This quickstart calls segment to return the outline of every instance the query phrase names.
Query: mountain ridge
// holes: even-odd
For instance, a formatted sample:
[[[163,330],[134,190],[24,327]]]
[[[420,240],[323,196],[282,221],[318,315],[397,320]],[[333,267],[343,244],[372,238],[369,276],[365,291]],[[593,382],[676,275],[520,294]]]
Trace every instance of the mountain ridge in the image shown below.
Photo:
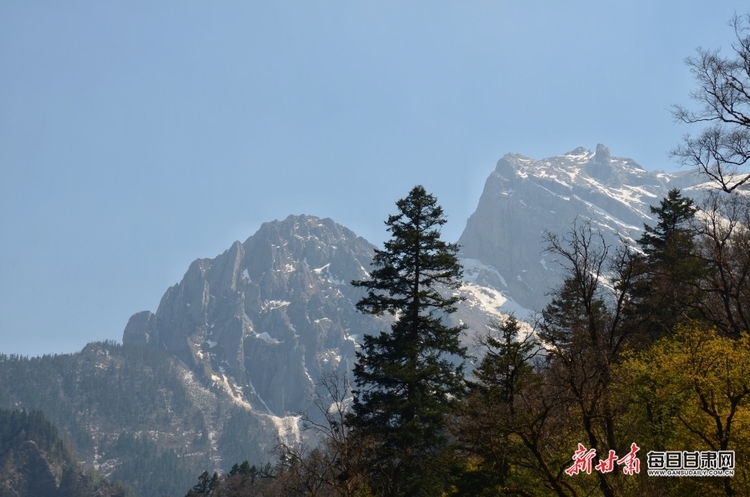
[[[692,188],[700,181],[691,173],[665,173],[661,171],[647,171],[632,159],[613,157],[606,146],[599,144],[594,152],[581,147],[564,154],[540,160],[534,160],[519,154],[508,154],[499,160],[486,181],[475,212],[470,216],[458,242],[464,257],[478,260],[497,269],[507,282],[507,291],[523,308],[541,310],[548,301],[545,293],[561,282],[559,269],[545,253],[544,237],[546,233],[561,235],[568,231],[576,219],[585,219],[600,232],[608,246],[618,246],[621,238],[634,246],[644,223],[651,221],[650,206],[658,203],[671,188]]]
[[[354,306],[360,292],[347,284],[350,280],[366,277],[373,248],[367,241],[329,219],[301,215],[263,224],[257,232],[243,243],[236,242],[225,252],[214,259],[199,259],[193,262],[180,283],[167,289],[155,314],[145,311],[133,315],[123,333],[123,343],[145,345],[168,350],[207,381],[219,382],[230,381],[232,390],[242,396],[241,390],[248,389],[256,407],[263,407],[271,413],[295,412],[307,406],[302,400],[314,393],[315,381],[328,368],[351,370],[351,361],[339,365],[342,350],[347,357],[353,357],[355,339],[350,335],[374,330],[370,319],[357,313]],[[294,368],[271,377],[266,373],[276,364],[290,364]]]

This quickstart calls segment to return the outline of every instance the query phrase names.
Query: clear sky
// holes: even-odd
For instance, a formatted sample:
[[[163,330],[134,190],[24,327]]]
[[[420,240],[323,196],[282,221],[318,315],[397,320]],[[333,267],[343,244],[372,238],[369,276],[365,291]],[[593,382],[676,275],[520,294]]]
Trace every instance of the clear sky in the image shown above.
[[[192,259],[215,256],[253,234],[263,222],[303,213],[332,218],[378,245],[386,238],[383,221],[413,185],[420,183],[437,196],[449,218],[444,238],[457,241],[497,160],[510,151],[538,159],[603,142],[614,156],[633,158],[647,169],[676,170],[667,153],[688,129],[673,123],[669,106],[687,101],[694,82],[683,61],[699,47],[728,49],[733,37],[728,18],[748,9],[746,2],[693,0],[667,1],[402,0],[334,1],[7,1],[0,1],[0,352],[32,355],[78,351],[90,340],[119,339],[131,313],[156,309],[165,290],[180,280]]]

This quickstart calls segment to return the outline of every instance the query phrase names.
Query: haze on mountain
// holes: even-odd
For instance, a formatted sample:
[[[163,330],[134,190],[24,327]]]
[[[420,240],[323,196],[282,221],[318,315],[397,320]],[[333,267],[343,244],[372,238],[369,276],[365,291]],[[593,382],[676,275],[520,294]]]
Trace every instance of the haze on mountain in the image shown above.
[[[0,495],[18,497],[89,497],[93,495],[101,497],[133,497],[132,490],[120,482],[114,484],[89,472],[85,473],[67,445],[58,435],[57,430],[41,412],[11,411],[0,409]]]

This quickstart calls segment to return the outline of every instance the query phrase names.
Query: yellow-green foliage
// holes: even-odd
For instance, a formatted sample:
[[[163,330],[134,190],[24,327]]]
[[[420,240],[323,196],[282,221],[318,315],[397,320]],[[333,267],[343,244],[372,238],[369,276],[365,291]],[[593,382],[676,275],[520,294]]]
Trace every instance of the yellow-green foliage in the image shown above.
[[[621,394],[621,401],[628,404],[627,414],[622,421],[623,427],[642,448],[644,459],[649,450],[734,450],[736,455],[735,476],[729,479],[729,485],[739,495],[750,495],[750,338],[746,332],[738,340],[722,337],[715,330],[703,328],[696,324],[678,326],[674,334],[657,342],[648,350],[629,356],[616,370],[617,383],[614,389]],[[670,487],[673,492],[685,492],[698,495],[726,495],[726,482],[718,478],[684,478],[660,478],[660,485]]]

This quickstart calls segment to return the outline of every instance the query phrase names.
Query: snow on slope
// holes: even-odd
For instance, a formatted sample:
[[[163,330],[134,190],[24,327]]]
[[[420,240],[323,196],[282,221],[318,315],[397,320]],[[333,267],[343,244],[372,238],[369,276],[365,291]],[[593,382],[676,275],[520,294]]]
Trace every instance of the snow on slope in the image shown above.
[[[464,269],[463,285],[460,290],[461,295],[466,299],[466,305],[494,317],[503,318],[512,312],[519,319],[527,320],[530,316],[532,311],[518,304],[508,293],[505,279],[494,267],[482,264],[478,259],[461,258],[460,262]]]
[[[554,257],[545,258],[547,243],[544,238],[549,234],[562,237],[571,230],[573,223],[587,222],[604,237],[605,243],[611,247],[619,246],[622,239],[633,245],[640,236],[643,225],[653,223],[650,207],[658,204],[671,188],[688,189],[700,181],[687,173],[670,174],[646,171],[631,159],[612,157],[606,147],[598,144],[595,153],[581,147],[562,155],[537,161],[517,154],[508,154],[499,161],[487,180],[476,210],[469,219],[459,242],[463,258],[476,260],[500,274],[494,280],[504,279],[502,284],[493,284],[485,279],[476,284],[492,287],[525,309],[540,311],[549,300],[548,293],[560,284],[563,272],[558,264],[553,264]]]

